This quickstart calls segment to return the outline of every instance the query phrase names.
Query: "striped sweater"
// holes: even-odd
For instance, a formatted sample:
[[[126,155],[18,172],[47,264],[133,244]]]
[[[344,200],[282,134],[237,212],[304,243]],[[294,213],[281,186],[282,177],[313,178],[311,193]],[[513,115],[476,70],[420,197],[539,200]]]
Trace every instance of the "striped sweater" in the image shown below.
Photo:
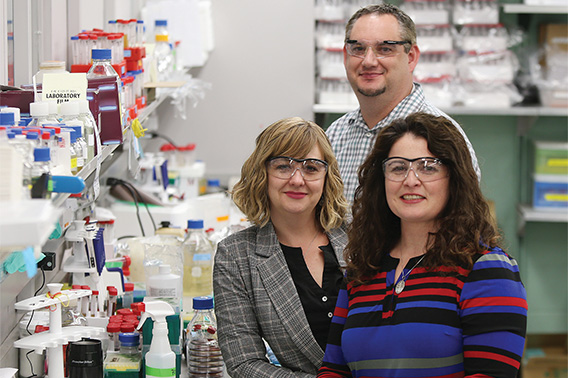
[[[471,270],[459,268],[457,272],[444,268],[428,271],[419,265],[410,272],[404,289],[399,295],[394,292],[394,277],[398,259],[386,256],[383,269],[364,285],[356,286],[347,285],[340,291],[329,335],[323,364],[317,378],[340,377],[515,377],[519,368],[525,342],[527,308],[526,292],[520,279],[517,262],[500,249],[496,248],[477,256]],[[419,256],[409,261],[401,276],[418,262]]]

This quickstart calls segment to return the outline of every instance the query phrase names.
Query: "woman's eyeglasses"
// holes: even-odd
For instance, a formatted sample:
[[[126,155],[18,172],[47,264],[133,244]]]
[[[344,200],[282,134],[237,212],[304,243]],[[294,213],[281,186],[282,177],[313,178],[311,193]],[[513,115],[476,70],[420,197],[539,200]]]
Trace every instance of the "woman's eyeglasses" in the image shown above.
[[[269,175],[281,179],[289,179],[299,170],[302,176],[305,181],[312,181],[324,178],[326,174],[328,166],[327,162],[319,159],[310,158],[306,159],[299,159],[283,156],[271,157],[267,162],[267,170]]]

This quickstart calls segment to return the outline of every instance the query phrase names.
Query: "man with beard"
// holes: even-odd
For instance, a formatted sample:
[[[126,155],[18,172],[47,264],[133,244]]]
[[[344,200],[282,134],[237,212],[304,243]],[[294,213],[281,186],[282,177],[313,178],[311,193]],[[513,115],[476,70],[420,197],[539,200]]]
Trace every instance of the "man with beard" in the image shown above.
[[[475,171],[480,179],[480,171],[474,149],[459,124],[442,111],[426,101],[420,84],[413,82],[413,72],[419,60],[420,51],[416,43],[416,28],[411,18],[397,7],[390,4],[368,5],[355,12],[346,25],[345,40],[343,51],[346,74],[361,107],[346,114],[331,124],[326,131],[339,164],[341,176],[344,182],[344,191],[347,201],[353,202],[355,190],[358,185],[357,171],[371,149],[379,131],[394,120],[419,111],[450,119],[464,136],[471,155]]]

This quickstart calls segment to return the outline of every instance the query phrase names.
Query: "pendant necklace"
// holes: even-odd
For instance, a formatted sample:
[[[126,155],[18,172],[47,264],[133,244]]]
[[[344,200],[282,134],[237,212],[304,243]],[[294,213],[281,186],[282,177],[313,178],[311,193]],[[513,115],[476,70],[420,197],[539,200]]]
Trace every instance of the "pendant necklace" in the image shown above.
[[[404,289],[406,280],[414,268],[424,259],[425,255],[425,253],[412,268],[405,274],[401,275],[401,276],[399,280],[395,286],[395,292],[396,294],[400,294]]]

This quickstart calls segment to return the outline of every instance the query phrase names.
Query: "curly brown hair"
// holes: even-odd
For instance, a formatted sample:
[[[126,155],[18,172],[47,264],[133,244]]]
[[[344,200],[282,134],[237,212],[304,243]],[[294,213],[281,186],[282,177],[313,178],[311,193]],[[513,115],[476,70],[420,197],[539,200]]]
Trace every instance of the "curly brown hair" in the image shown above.
[[[269,158],[276,156],[304,157],[316,144],[320,149],[323,155],[323,160],[328,163],[328,170],[326,175],[322,198],[316,207],[316,217],[325,232],[340,226],[343,222],[348,210],[348,204],[343,194],[343,183],[340,176],[338,164],[333,153],[330,143],[323,129],[314,122],[305,120],[299,117],[290,117],[275,122],[262,131],[256,140],[255,150],[242,166],[240,179],[234,187],[232,193],[232,197],[235,204],[247,217],[249,221],[261,227],[267,224],[270,219],[270,207],[267,189],[268,182],[266,164]]]
[[[380,270],[383,257],[390,253],[401,237],[400,219],[390,209],[387,203],[385,188],[385,180],[382,162],[388,157],[391,147],[402,137],[408,133],[426,140],[429,151],[447,167],[449,174],[449,197],[446,205],[438,216],[439,230],[430,234],[424,264],[428,269],[441,266],[458,267],[471,267],[474,255],[490,247],[495,247],[500,240],[500,236],[493,223],[488,204],[482,193],[466,142],[456,127],[446,117],[439,117],[424,113],[416,113],[394,121],[380,132],[371,153],[358,170],[359,186],[356,190],[353,208],[353,220],[348,232],[349,241],[344,251],[349,280],[354,283],[363,283]]]

